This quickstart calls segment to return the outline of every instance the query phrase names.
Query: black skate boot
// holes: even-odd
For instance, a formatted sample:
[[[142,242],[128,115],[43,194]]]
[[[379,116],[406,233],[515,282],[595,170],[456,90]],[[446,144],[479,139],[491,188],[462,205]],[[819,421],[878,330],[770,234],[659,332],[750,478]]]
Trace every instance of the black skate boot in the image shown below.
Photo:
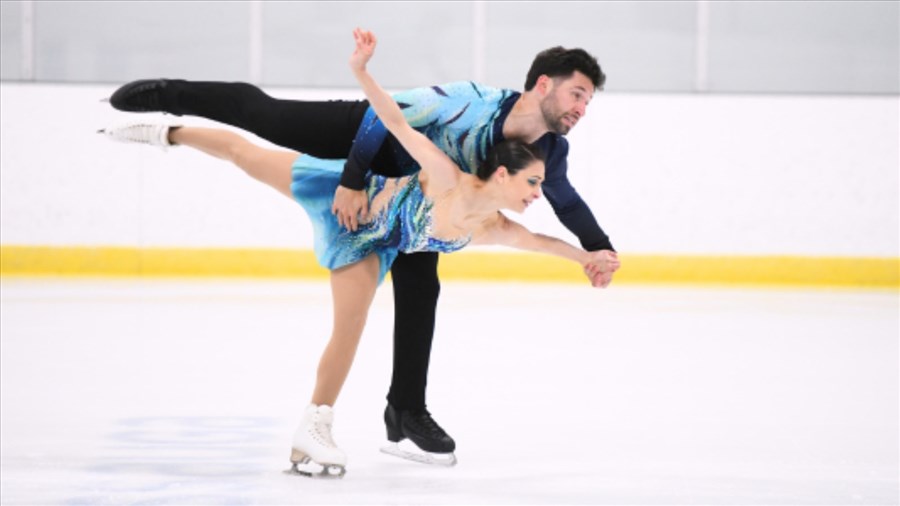
[[[177,111],[172,110],[173,102],[172,98],[173,90],[172,81],[164,79],[150,79],[133,81],[118,88],[108,100],[115,109],[128,112],[165,112],[180,115]]]
[[[455,449],[455,442],[436,422],[428,411],[424,409],[415,411],[398,410],[388,403],[384,415],[388,439],[392,444],[382,449],[382,452],[418,462],[448,466],[452,466],[458,463],[453,453]],[[421,452],[402,449],[398,443],[408,438]]]

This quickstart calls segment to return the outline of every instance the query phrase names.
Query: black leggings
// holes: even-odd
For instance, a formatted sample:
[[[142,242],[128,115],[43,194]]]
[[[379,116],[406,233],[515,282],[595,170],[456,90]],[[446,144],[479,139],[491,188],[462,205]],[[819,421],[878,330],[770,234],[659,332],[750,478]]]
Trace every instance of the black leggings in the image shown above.
[[[273,98],[254,85],[240,82],[232,83],[168,80],[161,105],[165,111],[175,114],[197,116],[228,124],[253,133],[277,145],[321,158],[332,159],[347,158],[354,138],[368,106],[366,101],[293,101]]]
[[[368,103],[364,101],[297,101],[272,98],[257,87],[246,83],[205,82],[169,80],[161,104],[165,111],[175,114],[197,116],[228,124],[253,133],[275,144],[321,158],[342,159],[347,157]],[[395,301],[393,375],[387,399],[396,409],[417,410],[425,408],[425,390],[435,323],[435,314],[440,288],[437,272],[438,254],[434,253],[399,254],[391,269]]]

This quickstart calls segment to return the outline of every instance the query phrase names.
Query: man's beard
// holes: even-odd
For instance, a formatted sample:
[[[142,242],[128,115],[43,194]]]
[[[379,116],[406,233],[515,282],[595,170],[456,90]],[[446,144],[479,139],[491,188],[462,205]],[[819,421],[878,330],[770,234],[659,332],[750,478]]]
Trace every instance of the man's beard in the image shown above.
[[[540,107],[543,119],[548,130],[560,135],[565,135],[570,131],[571,127],[563,122],[563,118],[566,114],[561,114],[558,110],[555,94],[547,97],[540,103]]]

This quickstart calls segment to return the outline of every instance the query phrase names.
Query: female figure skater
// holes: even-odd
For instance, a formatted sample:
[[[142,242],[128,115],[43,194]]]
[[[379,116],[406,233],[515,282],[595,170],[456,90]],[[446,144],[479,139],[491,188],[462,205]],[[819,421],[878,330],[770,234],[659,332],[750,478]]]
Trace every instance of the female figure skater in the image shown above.
[[[521,213],[540,195],[545,166],[538,151],[519,141],[506,141],[495,146],[475,175],[465,173],[431,141],[408,124],[399,107],[365,69],[377,42],[372,32],[355,29],[356,47],[349,64],[378,117],[422,168],[419,173],[394,179],[371,174],[366,183],[370,210],[366,219],[354,232],[341,227],[331,211],[333,197],[341,176],[343,160],[323,160],[295,152],[262,148],[227,130],[142,124],[133,124],[102,131],[116,141],[188,146],[235,164],[249,175],[299,202],[310,216],[315,233],[315,252],[320,263],[331,270],[330,280],[334,309],[333,332],[320,359],[314,391],[301,423],[294,435],[290,460],[296,473],[311,475],[297,466],[311,462],[319,465],[324,476],[343,476],[348,458],[332,439],[333,407],[351,367],[375,292],[398,252],[428,251],[453,252],[469,244],[497,244],[559,256],[581,264],[589,279],[618,268],[618,259],[604,251],[588,252],[557,239],[533,233],[502,215],[501,208]]]

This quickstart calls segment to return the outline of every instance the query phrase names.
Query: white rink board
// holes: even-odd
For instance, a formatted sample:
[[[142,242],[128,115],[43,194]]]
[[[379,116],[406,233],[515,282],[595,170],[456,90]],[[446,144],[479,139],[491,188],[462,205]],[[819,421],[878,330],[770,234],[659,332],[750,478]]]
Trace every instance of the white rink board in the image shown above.
[[[896,97],[617,94],[599,93],[591,103],[586,117],[570,134],[569,176],[620,253],[851,256],[900,257],[900,99]],[[0,84],[0,244],[74,246],[312,248],[311,226],[300,207],[220,161],[182,149],[159,150],[144,146],[115,144],[96,134],[96,129],[136,118],[160,121],[161,115],[122,114],[99,100],[115,91],[117,85]],[[530,228],[574,241],[543,199],[518,218]],[[358,90],[305,90],[266,89],[278,98],[307,99],[360,98]],[[210,126],[214,123],[195,118],[181,118],[186,124]]]

